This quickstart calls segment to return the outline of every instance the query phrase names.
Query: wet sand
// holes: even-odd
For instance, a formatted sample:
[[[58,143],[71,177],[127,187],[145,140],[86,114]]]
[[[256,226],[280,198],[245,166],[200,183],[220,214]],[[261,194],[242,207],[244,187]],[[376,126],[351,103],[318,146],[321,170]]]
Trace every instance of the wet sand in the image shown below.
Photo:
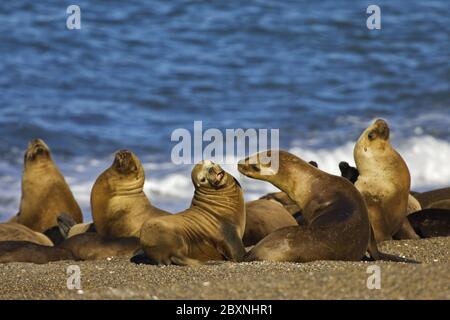
[[[0,280],[1,286],[0,299],[450,299],[450,237],[428,239],[384,242],[380,245],[381,251],[421,261],[421,264],[412,264],[388,262],[352,262],[320,261],[309,263],[282,263],[264,262],[242,263],[225,263],[192,267],[135,265],[125,258],[116,258],[85,262],[63,261],[40,265],[22,263],[0,264]],[[81,270],[81,290],[68,290],[66,269],[70,265],[79,265]],[[381,289],[367,289],[367,266],[378,265],[381,271]]]

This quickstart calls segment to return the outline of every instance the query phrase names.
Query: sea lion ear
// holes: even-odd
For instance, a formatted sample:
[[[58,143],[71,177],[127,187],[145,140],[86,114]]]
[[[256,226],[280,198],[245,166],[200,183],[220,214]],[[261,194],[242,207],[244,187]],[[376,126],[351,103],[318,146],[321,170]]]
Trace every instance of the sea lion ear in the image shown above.
[[[234,176],[233,178],[235,182],[238,186],[241,190],[242,188],[242,187],[239,182]]]

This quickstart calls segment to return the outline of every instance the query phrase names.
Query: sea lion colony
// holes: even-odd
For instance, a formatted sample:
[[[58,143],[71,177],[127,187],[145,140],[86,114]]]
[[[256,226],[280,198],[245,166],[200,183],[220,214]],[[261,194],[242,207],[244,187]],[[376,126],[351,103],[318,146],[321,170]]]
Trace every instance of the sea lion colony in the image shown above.
[[[136,263],[193,265],[222,260],[238,262],[260,260],[303,262],[319,260],[337,260],[354,261],[366,259],[413,262],[409,260],[378,252],[377,243],[392,239],[414,239],[423,237],[448,236],[450,229],[450,187],[422,193],[410,191],[410,173],[404,160],[390,144],[390,128],[384,120],[378,119],[362,133],[354,148],[355,168],[344,162],[339,163],[342,177],[335,176],[320,170],[315,162],[306,162],[287,151],[269,150],[264,155],[277,152],[279,161],[278,170],[271,172],[271,166],[259,160],[262,154],[256,154],[238,162],[238,169],[244,176],[269,182],[281,190],[245,204],[242,189],[237,179],[209,160],[202,161],[194,166],[191,176],[195,190],[190,207],[179,213],[173,214],[153,206],[143,191],[145,172],[137,156],[127,149],[117,152],[111,166],[97,178],[91,192],[92,223],[82,223],[81,211],[69,187],[52,158],[50,148],[40,139],[31,141],[25,153],[20,210],[9,222],[0,223],[0,263],[21,262],[44,263],[59,260],[90,260],[116,256],[127,256]]]

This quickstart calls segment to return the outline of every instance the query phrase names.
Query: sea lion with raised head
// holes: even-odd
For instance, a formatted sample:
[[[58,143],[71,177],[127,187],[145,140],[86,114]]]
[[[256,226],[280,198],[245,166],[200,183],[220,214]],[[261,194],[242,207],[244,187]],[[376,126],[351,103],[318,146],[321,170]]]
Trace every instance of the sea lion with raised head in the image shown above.
[[[354,150],[354,158],[359,174],[355,186],[364,197],[368,210],[371,224],[373,228],[376,241],[379,242],[392,239],[393,235],[398,233],[402,239],[419,239],[420,237],[416,234],[406,218],[410,187],[410,176],[408,168],[405,162],[400,155],[391,145],[389,140],[390,136],[390,130],[388,124],[383,119],[378,119],[363,132],[356,144]]]
[[[341,176],[348,179],[349,180],[353,183],[355,183],[356,182],[359,175],[359,171],[355,167],[351,166],[346,162],[343,161],[339,163],[339,168],[341,172]],[[416,198],[411,194],[410,193],[408,197],[407,214],[421,210],[422,208],[420,204]]]
[[[241,173],[249,177],[269,182],[283,191],[301,207],[305,225],[301,225],[282,228],[271,233],[257,244],[246,256],[246,261],[260,260],[306,262],[318,260],[345,260],[358,261],[363,257],[369,247],[370,239],[370,225],[367,210],[363,198],[356,188],[346,179],[323,172],[297,157],[285,151],[267,151],[268,155],[272,157],[272,152],[278,152],[279,166],[277,171],[273,171],[269,164],[260,163],[261,154],[257,154],[239,162],[238,169]]]
[[[22,179],[22,193],[19,212],[17,218],[13,218],[13,221],[24,225],[38,232],[44,232],[53,227],[57,226],[57,217],[60,213],[64,212],[70,215],[78,222],[82,222],[82,213],[67,183],[52,158],[50,149],[41,139],[37,139],[30,142],[24,157],[24,169]]]
[[[102,173],[97,179],[93,187],[91,194],[91,205],[93,220],[95,226],[96,232],[103,236],[110,237],[139,237],[141,227],[144,222],[151,218],[169,215],[169,213],[153,206],[145,194],[143,190],[145,179],[144,169],[138,157],[130,151],[126,150],[122,150],[116,153],[112,166]]]
[[[150,219],[143,224],[140,236],[141,246],[146,257],[154,264],[167,264],[190,265],[199,264],[213,260],[222,260],[241,261],[245,251],[242,241],[246,223],[245,206],[242,189],[236,179],[212,161],[207,160],[201,162],[194,166],[191,175],[195,190],[190,208],[177,214]]]
[[[46,246],[53,246],[53,242],[45,235],[43,233],[37,232],[21,224],[8,222],[6,223],[0,223],[0,241],[26,241]]]

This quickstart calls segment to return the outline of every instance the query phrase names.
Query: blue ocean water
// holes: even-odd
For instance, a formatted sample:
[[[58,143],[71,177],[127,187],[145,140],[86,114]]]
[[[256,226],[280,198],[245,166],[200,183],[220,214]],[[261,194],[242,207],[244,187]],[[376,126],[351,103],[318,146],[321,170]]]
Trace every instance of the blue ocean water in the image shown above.
[[[95,179],[111,162],[113,152],[124,147],[135,151],[145,162],[148,179],[146,190],[153,202],[169,210],[177,210],[188,206],[192,192],[188,166],[175,166],[170,161],[170,152],[175,143],[170,141],[171,132],[178,128],[192,129],[194,120],[203,120],[203,128],[275,128],[280,130],[281,147],[296,153],[307,160],[316,160],[322,169],[336,173],[339,160],[352,161],[353,144],[366,125],[376,117],[386,118],[392,127],[393,142],[408,162],[416,190],[450,184],[450,23],[450,4],[447,0],[425,1],[376,1],[381,8],[382,29],[370,31],[366,26],[368,1],[235,1],[162,1],[32,1],[16,0],[0,3],[0,214],[6,217],[15,213],[19,204],[22,155],[29,139],[39,137],[46,140],[89,219],[89,191]],[[66,9],[72,3],[81,7],[81,30],[67,30],[66,25]],[[270,190],[271,186],[241,178],[250,199]]]

